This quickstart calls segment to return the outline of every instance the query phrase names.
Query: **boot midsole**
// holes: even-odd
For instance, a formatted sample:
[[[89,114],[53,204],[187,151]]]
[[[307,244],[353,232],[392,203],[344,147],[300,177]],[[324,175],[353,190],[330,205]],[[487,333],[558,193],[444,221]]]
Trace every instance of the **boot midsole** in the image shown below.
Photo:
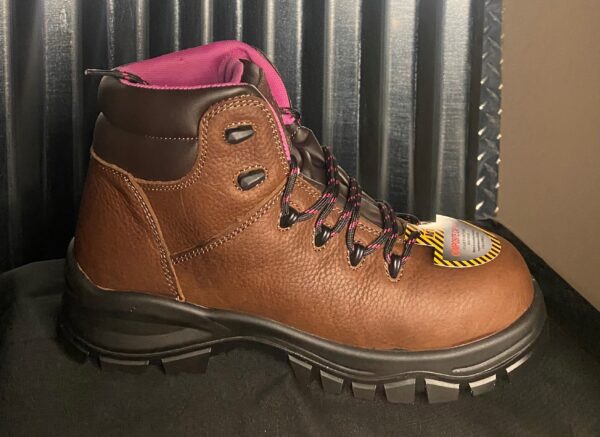
[[[61,322],[76,340],[86,347],[104,356],[133,360],[157,360],[231,341],[249,340],[273,346],[312,364],[324,367],[339,375],[365,381],[395,380],[415,376],[433,376],[450,381],[466,381],[487,376],[509,365],[528,353],[543,328],[546,314],[541,291],[534,280],[535,295],[531,306],[519,319],[506,329],[486,338],[461,346],[445,349],[423,351],[387,350],[373,350],[354,347],[332,342],[264,318],[225,310],[208,309],[162,297],[136,292],[102,290],[93,284],[80,269],[73,256],[71,245],[68,252],[66,270],[68,289],[63,298]]]

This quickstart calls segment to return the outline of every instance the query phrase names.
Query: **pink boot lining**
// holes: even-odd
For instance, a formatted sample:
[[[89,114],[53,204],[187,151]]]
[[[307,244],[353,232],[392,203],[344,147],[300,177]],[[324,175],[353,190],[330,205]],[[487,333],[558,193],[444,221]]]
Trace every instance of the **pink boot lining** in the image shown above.
[[[275,68],[258,50],[240,41],[221,41],[168,54],[154,58],[125,65],[118,69],[137,75],[146,81],[149,85],[127,84],[145,88],[160,89],[189,89],[228,86],[240,84],[243,72],[243,66],[242,59],[251,61],[259,66],[263,71],[274,99],[279,107],[289,107],[290,103],[288,95],[282,80]],[[289,161],[289,147],[282,127],[277,119],[286,155]],[[294,121],[284,119],[285,124]]]

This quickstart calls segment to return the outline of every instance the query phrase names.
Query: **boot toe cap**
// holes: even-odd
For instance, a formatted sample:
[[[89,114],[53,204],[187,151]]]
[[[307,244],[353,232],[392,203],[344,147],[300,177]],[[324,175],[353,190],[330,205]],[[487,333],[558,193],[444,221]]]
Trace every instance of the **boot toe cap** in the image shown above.
[[[463,345],[492,335],[507,328],[522,316],[532,304],[534,293],[532,278],[523,258],[514,246],[498,236],[501,243],[501,253],[493,260],[481,266],[469,268],[448,268],[432,266],[431,257],[420,256],[418,263],[428,262],[426,277],[422,279],[415,279],[420,285],[409,298],[420,301],[417,306],[420,310],[418,327],[411,329],[413,335],[404,338],[404,348],[413,349],[441,349]]]
[[[502,246],[501,254],[487,265],[482,267],[480,278],[475,277],[471,283],[471,289],[466,291],[473,303],[473,313],[463,313],[462,316],[472,329],[472,338],[465,338],[462,343],[468,342],[491,335],[508,327],[521,317],[532,304],[534,293],[532,277],[522,256],[512,244],[498,236]]]

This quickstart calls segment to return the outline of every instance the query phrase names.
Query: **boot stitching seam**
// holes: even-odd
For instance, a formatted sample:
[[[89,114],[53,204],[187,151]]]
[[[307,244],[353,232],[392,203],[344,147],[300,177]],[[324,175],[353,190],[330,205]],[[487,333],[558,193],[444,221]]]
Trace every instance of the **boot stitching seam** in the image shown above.
[[[141,207],[144,215],[147,221],[150,226],[154,241],[158,247],[162,273],[169,289],[174,296],[181,297],[174,282],[174,275],[170,268],[169,263],[168,256],[165,249],[162,244],[158,230],[150,212],[146,204],[138,191],[130,181],[128,176],[121,173],[114,169],[109,167],[98,161],[100,168],[107,173],[117,177],[123,181],[131,191]]]

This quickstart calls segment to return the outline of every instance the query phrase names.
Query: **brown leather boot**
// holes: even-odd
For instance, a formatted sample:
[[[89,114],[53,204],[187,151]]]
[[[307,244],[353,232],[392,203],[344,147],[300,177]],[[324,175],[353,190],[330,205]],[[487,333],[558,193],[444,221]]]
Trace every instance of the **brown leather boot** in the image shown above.
[[[298,379],[306,383],[317,377],[327,392],[339,393],[346,383],[358,398],[373,398],[378,387],[391,402],[413,402],[416,389],[425,389],[430,402],[457,399],[461,385],[477,395],[494,388],[497,376],[509,373],[526,360],[545,320],[544,303],[521,256],[507,241],[464,222],[439,216],[435,223],[421,224],[408,214],[397,217],[389,205],[367,196],[290,109],[286,90],[274,67],[256,50],[240,42],[224,41],[132,64],[104,73],[99,92],[101,112],[96,123],[91,158],[74,241],[69,249],[67,267],[68,289],[60,322],[63,333],[79,349],[99,360],[101,367],[135,367],[159,363],[167,372],[203,370],[211,353],[225,342],[244,340],[263,343],[285,351]]]

